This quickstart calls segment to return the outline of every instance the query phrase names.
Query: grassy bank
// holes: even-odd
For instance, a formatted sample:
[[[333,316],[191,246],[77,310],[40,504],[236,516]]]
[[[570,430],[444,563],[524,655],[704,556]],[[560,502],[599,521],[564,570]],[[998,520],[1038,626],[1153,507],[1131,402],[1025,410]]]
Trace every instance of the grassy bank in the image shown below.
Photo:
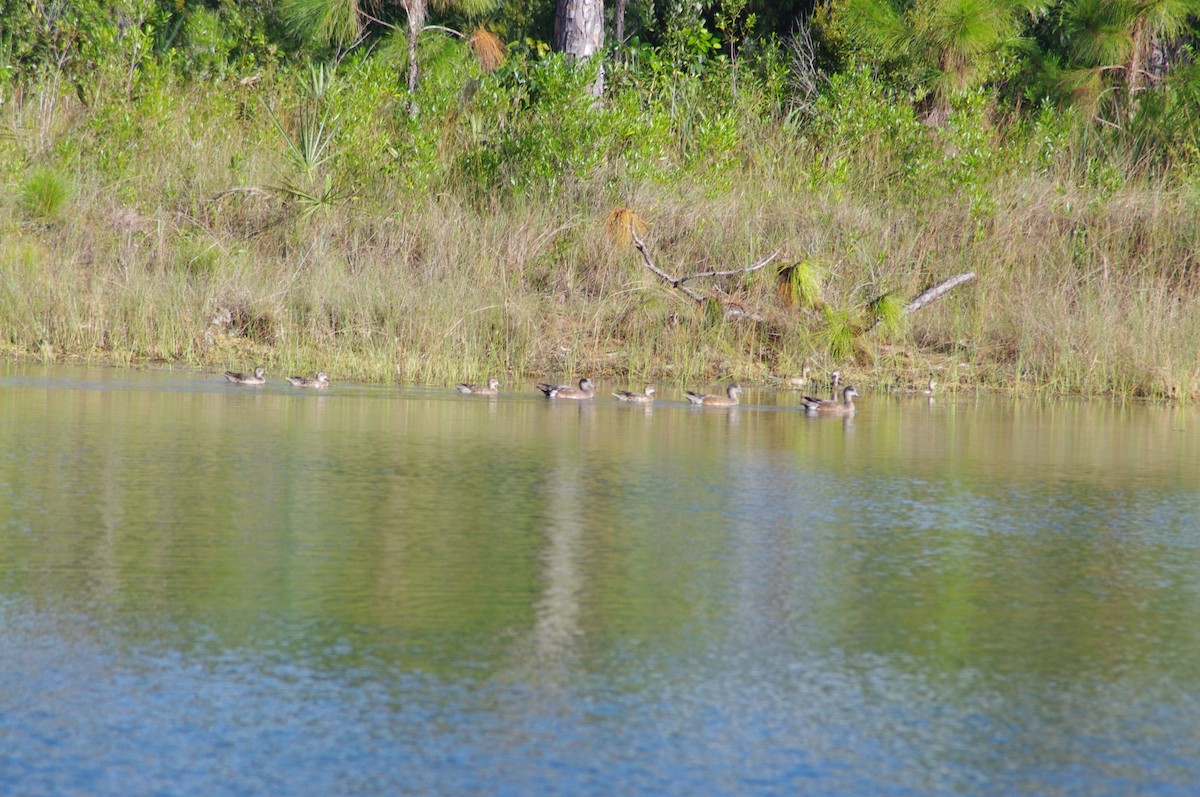
[[[603,106],[577,91],[586,81],[555,60],[520,60],[491,76],[480,73],[465,47],[440,44],[413,116],[386,59],[349,60],[332,73],[285,69],[195,83],[152,72],[127,92],[111,86],[88,97],[49,77],[5,83],[0,115],[0,350],[3,354],[115,362],[163,361],[208,368],[265,366],[273,373],[326,370],[335,378],[438,384],[497,375],[511,383],[536,376],[598,375],[631,382],[737,379],[755,383],[837,365],[876,385],[929,378],[959,386],[1182,399],[1200,397],[1200,174],[1188,159],[1148,164],[1133,147],[1079,130],[1070,114],[1050,110],[1026,120],[1004,118],[982,92],[960,99],[944,125],[929,125],[863,73],[838,77],[802,110],[784,104],[767,83],[743,80],[736,94],[721,77],[677,75],[654,86],[616,70]],[[776,249],[782,254],[765,269],[686,283],[713,303],[700,304],[650,272],[611,220],[619,207],[637,214],[653,262],[673,275],[743,268]],[[906,319],[895,316],[896,304],[964,270],[978,277]]]

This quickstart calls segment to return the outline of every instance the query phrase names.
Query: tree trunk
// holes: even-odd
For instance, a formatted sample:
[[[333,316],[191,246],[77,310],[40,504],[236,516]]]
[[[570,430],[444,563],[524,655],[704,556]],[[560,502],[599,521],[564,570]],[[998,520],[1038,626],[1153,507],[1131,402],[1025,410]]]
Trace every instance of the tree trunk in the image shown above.
[[[420,74],[418,52],[418,38],[425,25],[427,16],[427,0],[402,0],[406,12],[407,22],[408,67],[408,88],[411,103],[417,89]]]
[[[575,59],[585,60],[602,51],[604,42],[603,13],[603,0],[557,0],[555,17],[554,44],[555,49],[568,55]],[[604,80],[603,66],[601,66],[596,80],[591,89],[592,94],[598,97],[603,94]]]
[[[1132,31],[1132,51],[1130,61],[1127,67],[1127,89],[1132,108],[1137,106],[1137,94],[1142,91],[1151,41],[1148,33],[1145,18],[1138,18],[1134,23]]]
[[[625,15],[629,0],[616,0],[615,15],[615,34],[618,47],[623,47],[625,36]]]

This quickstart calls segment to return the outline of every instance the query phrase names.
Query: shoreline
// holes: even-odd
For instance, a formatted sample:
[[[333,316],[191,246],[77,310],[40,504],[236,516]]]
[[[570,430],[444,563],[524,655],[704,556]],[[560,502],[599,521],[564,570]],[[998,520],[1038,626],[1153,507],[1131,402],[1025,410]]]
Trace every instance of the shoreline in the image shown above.
[[[866,387],[928,380],[974,389],[1189,402],[1200,399],[1200,176],[1186,159],[1150,171],[1113,153],[1098,181],[1093,151],[1071,137],[1070,116],[1039,116],[1037,124],[1004,117],[983,93],[952,106],[941,128],[924,126],[911,107],[863,74],[831,84],[798,137],[781,126],[777,106],[700,101],[679,118],[626,85],[600,106],[586,104],[473,107],[476,128],[464,121],[457,81],[432,82],[416,116],[401,111],[380,64],[367,60],[340,71],[322,101],[343,123],[330,129],[326,160],[298,165],[288,137],[311,110],[302,75],[283,71],[251,86],[190,82],[161,74],[132,94],[103,94],[90,106],[60,87],[30,84],[0,110],[0,153],[0,355],[126,364],[156,362],[236,370],[254,366],[376,383],[451,384],[505,374],[610,376],[618,380],[757,384],[848,366]],[[917,312],[908,310],[917,298],[968,273],[975,276]],[[712,115],[729,135],[697,139],[684,133]],[[497,102],[520,88],[508,76],[486,78]],[[530,73],[553,76],[553,65],[529,62]],[[1078,143],[1076,157],[1048,157]]]
[[[547,381],[573,383],[581,373],[598,382],[597,397],[602,399],[609,389],[639,389],[648,384],[663,389],[679,390],[716,388],[730,381],[731,377],[698,377],[681,380],[669,378],[627,379],[610,371],[583,368],[576,373],[536,372],[514,376],[503,373],[484,375],[482,381],[493,375],[501,380],[501,394],[537,394],[535,383]],[[938,384],[933,399],[985,395],[1058,400],[1090,400],[1171,407],[1192,405],[1194,401],[1169,397],[1056,391],[1046,386],[1028,384],[1017,386],[964,381],[942,382],[943,373],[933,372]],[[253,368],[254,364],[192,363],[154,358],[120,357],[87,357],[75,354],[66,354],[49,358],[29,352],[20,353],[9,350],[0,352],[0,361],[12,364],[184,372],[220,377],[224,369]],[[932,398],[904,386],[918,386],[931,377],[928,371],[909,371],[907,379],[892,372],[884,374],[879,369],[849,368],[841,384],[852,384],[867,392],[866,398],[885,396],[918,400]],[[805,386],[786,385],[787,376],[770,375],[765,381],[735,376],[735,381],[761,392],[783,395],[823,394],[829,390],[828,383],[814,378]],[[400,380],[375,380],[330,373],[330,383],[351,382],[367,385],[452,389],[457,383],[477,381],[470,377],[434,382]],[[284,384],[283,371],[301,373],[322,370],[320,366],[279,370],[265,360],[269,378]],[[528,383],[529,391],[503,385],[518,386]]]

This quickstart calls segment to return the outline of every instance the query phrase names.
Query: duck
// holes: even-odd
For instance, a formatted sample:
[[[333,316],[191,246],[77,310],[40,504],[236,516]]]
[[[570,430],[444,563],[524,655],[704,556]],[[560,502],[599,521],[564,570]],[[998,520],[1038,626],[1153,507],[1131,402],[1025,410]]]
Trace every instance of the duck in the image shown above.
[[[247,374],[238,372],[224,371],[223,375],[230,383],[252,386],[260,386],[266,383],[266,373],[264,367],[255,367],[253,374]]]
[[[837,389],[841,382],[841,371],[836,369],[830,373],[830,400],[836,400]]]
[[[591,399],[594,395],[595,386],[588,377],[580,378],[577,388],[561,385],[554,385],[543,383],[537,383],[536,387],[548,397],[580,400]]]
[[[725,396],[698,393],[690,391],[686,392],[685,396],[689,402],[695,405],[728,407],[737,406],[739,402],[737,397],[743,393],[741,386],[736,382],[730,384],[727,388]]]
[[[839,401],[835,399],[821,399],[805,396],[803,400],[803,406],[807,412],[816,414],[833,415],[846,415],[853,414],[856,410],[852,399],[860,395],[853,386],[847,386],[843,392],[843,399]]]
[[[499,380],[495,378],[490,378],[486,386],[466,383],[459,384],[455,387],[460,393],[467,394],[493,396],[497,395],[500,384]]]
[[[898,393],[910,395],[921,395],[931,397],[935,395],[935,391],[938,383],[931,378],[923,387],[910,385],[906,386],[897,386],[895,389]]]
[[[786,377],[776,377],[772,376],[771,379],[787,388],[801,388],[809,384],[812,368],[806,364],[802,369],[800,376]]]
[[[643,393],[639,393],[627,391],[615,391],[612,395],[621,401],[627,402],[646,403],[653,402],[656,391],[653,386],[646,386]]]
[[[791,378],[788,382],[789,385],[795,387],[802,387],[808,384],[812,370],[810,366],[804,364],[800,376]]]
[[[315,389],[326,389],[329,385],[329,378],[327,374],[323,372],[317,372],[314,378],[299,376],[291,376],[286,378],[289,383],[297,387]]]

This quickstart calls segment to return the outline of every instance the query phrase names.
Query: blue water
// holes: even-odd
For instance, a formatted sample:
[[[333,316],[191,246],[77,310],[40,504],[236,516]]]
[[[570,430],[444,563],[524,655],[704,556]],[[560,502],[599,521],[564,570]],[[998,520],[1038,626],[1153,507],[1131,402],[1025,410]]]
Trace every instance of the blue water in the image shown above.
[[[10,367],[0,378],[0,793],[7,795],[786,795],[1193,795],[1200,792],[1200,492],[1196,416],[1186,411],[1073,404],[1024,406],[1005,399],[898,402],[868,397],[854,422],[804,418],[782,394],[758,394],[736,412],[695,410],[667,396],[650,411],[607,403],[573,407],[518,393],[492,401],[458,397],[453,391],[337,385],[325,396],[226,387],[209,375]]]
[[[869,655],[831,661],[792,647],[712,650],[699,657],[641,660],[633,672],[621,660],[636,653],[615,652],[605,674],[513,670],[478,679],[372,667],[348,667],[335,673],[300,662],[239,651],[106,650],[79,618],[56,618],[57,633],[7,607],[1,616],[7,637],[0,672],[22,674],[19,684],[6,677],[0,767],[6,794],[614,794],[1194,794],[1200,771],[1194,727],[1200,700],[1162,683],[1147,685],[1130,676],[1099,685],[1052,679],[1013,694],[1012,683],[971,669],[937,677],[922,673],[918,661],[885,662]]]

